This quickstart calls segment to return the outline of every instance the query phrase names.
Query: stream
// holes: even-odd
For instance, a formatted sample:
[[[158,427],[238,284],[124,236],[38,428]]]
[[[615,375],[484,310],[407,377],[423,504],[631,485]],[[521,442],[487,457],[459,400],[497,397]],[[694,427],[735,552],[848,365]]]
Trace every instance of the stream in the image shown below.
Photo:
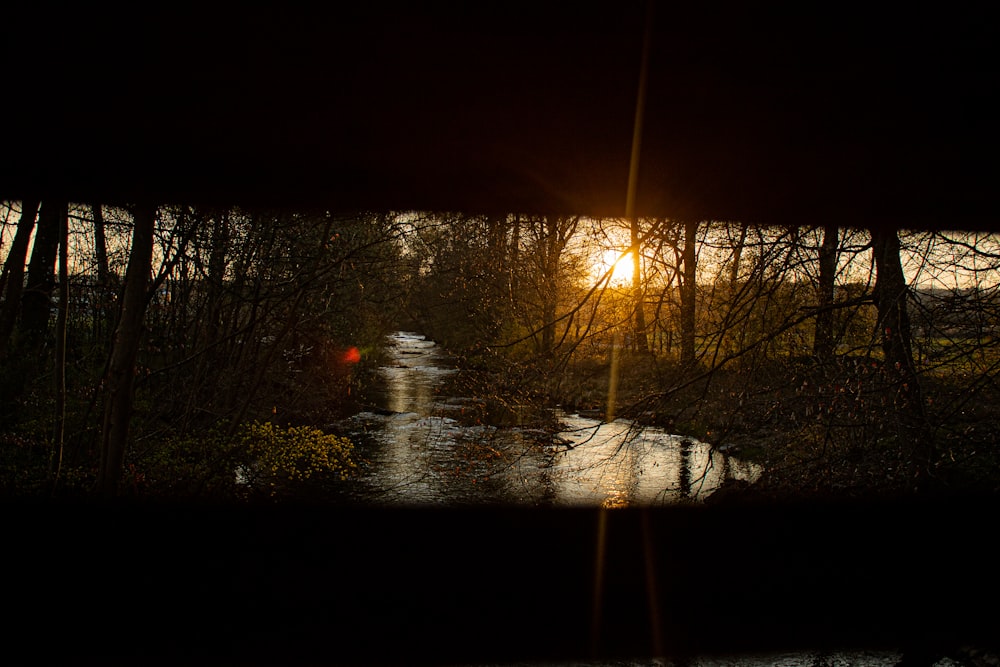
[[[610,423],[556,409],[552,414],[559,426],[557,432],[533,427],[531,418],[521,419],[520,406],[509,408],[498,420],[478,397],[449,396],[441,393],[449,377],[458,372],[445,350],[417,333],[397,332],[389,337],[389,362],[379,370],[385,385],[370,407],[340,425],[356,444],[361,474],[349,483],[354,501],[365,504],[451,506],[496,504],[543,507],[595,507],[653,506],[705,500],[728,478],[756,482],[760,468],[689,437],[619,419]],[[806,651],[781,654],[691,658],[679,664],[686,667],[889,667],[900,661],[899,651]],[[657,660],[580,662],[594,667],[672,665],[678,664]],[[945,660],[940,667],[954,667]]]
[[[505,419],[496,419],[478,397],[443,396],[439,392],[449,375],[459,372],[441,347],[416,333],[398,332],[389,337],[389,363],[380,369],[385,386],[371,410],[357,414],[341,426],[357,445],[362,473],[352,486],[355,500],[374,504],[451,505],[496,504],[534,506],[650,506],[704,500],[729,477],[754,482],[760,469],[694,439],[620,419],[610,423],[556,409],[553,415],[562,427],[558,433],[519,425],[519,407],[506,409]],[[508,426],[491,425],[500,420]]]

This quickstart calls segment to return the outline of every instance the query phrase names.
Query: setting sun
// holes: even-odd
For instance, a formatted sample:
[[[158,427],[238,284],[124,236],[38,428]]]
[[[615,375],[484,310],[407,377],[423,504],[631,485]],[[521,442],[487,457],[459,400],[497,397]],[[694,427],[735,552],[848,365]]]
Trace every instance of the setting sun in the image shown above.
[[[623,254],[617,250],[607,250],[602,253],[600,260],[596,262],[593,270],[595,280],[601,280],[609,270],[613,270],[610,280],[610,285],[625,285],[631,282],[633,274],[633,267],[632,256],[630,252]]]

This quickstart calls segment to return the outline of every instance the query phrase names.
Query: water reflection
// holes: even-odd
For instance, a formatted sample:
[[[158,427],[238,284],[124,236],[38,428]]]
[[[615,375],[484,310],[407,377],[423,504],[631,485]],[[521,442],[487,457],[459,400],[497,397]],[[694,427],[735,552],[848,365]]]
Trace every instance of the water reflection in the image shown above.
[[[718,488],[727,477],[755,481],[759,473],[755,466],[749,466],[726,456],[706,443],[666,432],[656,427],[643,427],[627,420],[618,420],[609,424],[571,414],[558,414],[559,418],[568,428],[557,436],[568,440],[567,450],[559,454],[554,462],[557,504],[565,505],[598,504],[609,506],[673,504],[684,500],[701,501]]]
[[[754,481],[760,472],[755,466],[738,461],[699,441],[620,419],[609,424],[575,414],[556,412],[565,429],[556,434],[525,428],[503,428],[471,422],[466,411],[476,409],[477,400],[466,397],[443,397],[438,394],[445,378],[456,371],[438,347],[419,334],[400,332],[390,338],[391,361],[382,371],[386,387],[381,410],[357,414],[351,427],[365,461],[364,472],[356,487],[359,500],[380,503],[435,504],[471,504],[494,503],[545,506],[595,506],[660,505],[707,498],[727,477]]]
[[[390,336],[390,349],[393,353],[393,365],[381,368],[381,372],[385,380],[386,394],[386,408],[397,413],[413,413],[429,416],[433,410],[435,390],[444,377],[455,372],[452,368],[442,367],[440,355],[434,342],[426,340],[423,336],[402,332]]]

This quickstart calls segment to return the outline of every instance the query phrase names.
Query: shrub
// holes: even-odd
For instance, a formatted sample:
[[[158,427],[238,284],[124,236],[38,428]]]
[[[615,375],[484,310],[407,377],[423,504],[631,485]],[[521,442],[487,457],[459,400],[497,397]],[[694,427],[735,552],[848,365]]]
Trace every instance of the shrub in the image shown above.
[[[154,449],[141,454],[126,466],[125,486],[140,494],[175,498],[196,497],[245,499],[261,496],[295,495],[307,482],[343,481],[354,471],[353,444],[346,438],[330,435],[311,427],[282,427],[269,422],[253,422],[242,426],[231,439],[216,430],[200,437],[166,440]]]
[[[255,422],[243,427],[237,437],[234,446],[242,458],[238,468],[241,483],[258,489],[269,489],[272,496],[280,488],[318,476],[334,476],[343,481],[357,466],[352,459],[353,446],[349,439],[327,434],[318,429],[307,427],[292,427],[284,429],[269,422],[261,423]]]

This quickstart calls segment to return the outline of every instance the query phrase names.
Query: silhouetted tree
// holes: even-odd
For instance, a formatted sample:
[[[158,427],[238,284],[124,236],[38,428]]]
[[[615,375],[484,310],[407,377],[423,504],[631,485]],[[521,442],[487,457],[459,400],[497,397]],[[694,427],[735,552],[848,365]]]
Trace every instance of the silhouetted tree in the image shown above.
[[[909,291],[901,264],[899,235],[894,229],[877,229],[872,231],[876,276],[874,293],[878,316],[877,324],[884,358],[884,371],[889,383],[888,389],[893,399],[898,437],[901,445],[911,450],[913,474],[918,484],[926,481],[932,457],[932,440],[928,431],[920,381],[913,358],[911,328],[907,304]]]
[[[148,204],[140,204],[135,207],[131,247],[122,296],[122,307],[112,346],[105,383],[104,411],[98,484],[103,496],[110,497],[117,495],[129,433],[129,423],[132,416],[134,376],[143,320],[148,301],[148,284],[151,270],[155,220],[158,207]]]
[[[538,351],[546,357],[554,352],[556,344],[558,307],[562,289],[564,253],[580,222],[580,216],[563,217],[549,215],[528,220],[528,228],[533,237],[533,248],[530,256],[537,278],[532,286],[539,299],[541,308],[541,320],[538,325],[541,335]]]
[[[632,283],[634,318],[634,332],[635,348],[642,353],[648,352],[649,348],[645,310],[646,291],[643,276],[641,232],[639,218],[632,217],[630,227],[630,237],[633,268]]]
[[[28,250],[39,207],[39,202],[27,200],[22,202],[21,214],[17,226],[16,232],[4,263],[2,278],[0,285],[4,293],[4,299],[0,314],[0,359],[4,356],[19,314],[24,281],[24,273]]]
[[[817,312],[814,337],[813,354],[822,360],[830,360],[835,350],[833,305],[835,297],[835,285],[838,257],[837,249],[839,244],[838,225],[825,225],[822,244],[819,251],[819,267],[817,287]]]
[[[698,221],[689,220],[684,223],[684,244],[682,252],[682,264],[683,268],[680,292],[681,363],[687,365],[693,364],[696,357],[695,341],[696,327],[697,265],[696,239],[698,230]]]
[[[33,346],[42,346],[47,332],[50,318],[51,298],[55,285],[55,267],[61,221],[67,214],[67,205],[61,202],[47,201],[42,203],[39,215],[38,229],[35,237],[27,273],[27,281],[22,297],[22,310],[19,330],[21,338]]]

